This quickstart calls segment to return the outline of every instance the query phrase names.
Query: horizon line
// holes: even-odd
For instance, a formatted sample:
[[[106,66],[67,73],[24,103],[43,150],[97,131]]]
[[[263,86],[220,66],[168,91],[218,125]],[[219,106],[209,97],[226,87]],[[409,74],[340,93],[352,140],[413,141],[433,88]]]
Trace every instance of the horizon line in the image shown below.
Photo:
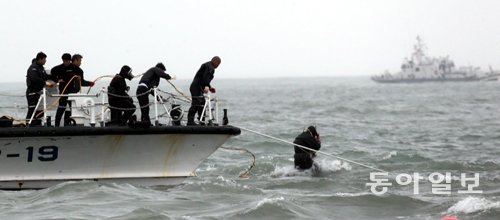
[[[246,79],[286,79],[307,78],[352,78],[371,77],[368,75],[351,75],[353,76],[345,75],[341,75],[337,76],[273,76],[267,77],[263,76],[255,77],[219,77],[214,80],[227,80]],[[0,83],[26,83],[23,81],[0,81]],[[193,80],[190,78],[178,78],[175,80]],[[111,79],[107,79],[105,78],[100,81],[108,81]],[[136,78],[132,79],[135,80],[135,79]]]

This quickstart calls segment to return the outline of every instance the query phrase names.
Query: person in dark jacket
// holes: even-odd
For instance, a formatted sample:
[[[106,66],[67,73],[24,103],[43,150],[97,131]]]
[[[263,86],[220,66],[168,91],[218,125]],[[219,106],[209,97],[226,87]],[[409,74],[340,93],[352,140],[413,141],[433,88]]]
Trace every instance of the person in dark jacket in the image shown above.
[[[214,78],[214,74],[215,70],[220,64],[221,60],[218,56],[214,56],[210,61],[203,64],[201,66],[197,72],[190,86],[190,90],[192,101],[191,106],[188,112],[188,120],[187,125],[196,125],[194,121],[196,114],[198,114],[198,119],[200,122],[204,120],[201,117],[204,105],[205,105],[205,99],[203,94],[209,92],[215,93],[215,88],[210,85],[211,80]]]
[[[168,80],[175,78],[166,73],[166,68],[162,63],[158,63],[155,67],[150,68],[149,70],[144,73],[140,80],[136,91],[137,99],[138,99],[141,111],[141,121],[150,123],[149,110],[149,94],[154,95],[153,87],[158,87],[161,78]],[[150,91],[149,93],[148,95],[148,91]]]
[[[72,89],[68,92],[71,93],[76,93],[80,92],[82,86],[90,86],[90,87],[94,86],[94,82],[90,81],[86,81],[84,78],[84,72],[80,67],[82,63],[83,56],[79,54],[74,54],[72,57],[72,62],[70,68],[71,66],[74,75],[76,75],[76,79],[73,80]]]
[[[136,106],[133,104],[133,100],[128,94],[129,87],[127,85],[125,79],[132,80],[133,78],[132,70],[128,65],[124,65],[121,69],[119,74],[116,74],[110,83],[108,87],[108,100],[111,111],[111,123],[115,123],[123,126],[128,122],[135,111]]]
[[[309,126],[300,134],[296,137],[293,143],[299,145],[318,151],[321,147],[321,143],[319,134],[314,126]],[[314,151],[302,148],[294,145],[294,152],[295,150],[294,161],[295,167],[300,170],[310,169],[313,165],[313,159],[316,155]]]
[[[71,56],[69,53],[65,53],[61,56],[63,63],[59,65],[52,68],[51,71],[51,76],[53,80],[59,84],[58,88],[60,94],[67,94],[73,89],[72,87],[68,88],[69,87],[68,83],[74,75],[73,73],[73,69],[71,65]],[[65,111],[68,104],[71,109],[71,103],[68,103],[68,97],[59,97],[59,104],[58,108],[56,112],[55,122],[55,126],[58,127],[60,126],[60,122],[63,115],[65,116],[64,120],[64,124],[68,124],[71,111]]]
[[[52,77],[57,79],[59,82],[59,88],[60,94],[65,94],[76,93],[80,92],[82,86],[93,86],[94,82],[85,80],[83,71],[80,67],[82,60],[83,56],[79,54],[75,54],[71,57],[71,61],[69,66],[65,66],[65,62],[68,63],[64,60],[69,58],[68,54],[63,54],[63,64],[55,67],[55,75]],[[59,128],[61,119],[64,113],[64,125],[68,125],[71,114],[71,103],[69,102],[67,97],[61,97],[59,100],[59,104],[58,108],[56,112],[55,122],[55,126]],[[66,107],[68,104],[70,108],[69,111],[66,111]]]
[[[43,65],[45,65],[47,56],[43,52],[39,52],[27,71],[26,82],[27,87],[26,94],[27,101],[28,107],[28,111],[26,117],[28,123],[35,110],[36,106],[41,94],[40,93],[42,89],[46,86],[53,87],[54,83],[50,81],[50,76],[46,72]],[[34,119],[40,118],[41,116],[40,111],[36,111]]]

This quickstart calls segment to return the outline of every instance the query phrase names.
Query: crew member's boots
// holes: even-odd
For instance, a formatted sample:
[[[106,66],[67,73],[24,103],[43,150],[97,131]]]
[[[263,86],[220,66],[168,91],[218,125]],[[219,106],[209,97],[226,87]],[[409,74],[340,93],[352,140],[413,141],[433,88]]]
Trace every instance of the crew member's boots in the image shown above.
[[[62,116],[57,117],[57,114],[54,122],[55,127],[60,127],[61,117]]]
[[[187,126],[191,126],[196,125],[194,121],[194,118],[196,114],[196,110],[192,105],[191,107],[188,111],[188,115],[187,117],[188,121],[187,122]]]
[[[128,121],[128,126],[130,127],[134,127],[137,121],[137,119],[136,115],[132,115]]]
[[[191,126],[196,125],[194,121],[194,116],[188,116],[187,126]]]
[[[198,121],[199,121],[198,125],[205,125],[205,117],[202,118],[198,117]]]
[[[65,110],[59,107],[58,108],[56,112],[55,121],[54,123],[56,127],[60,127],[61,120],[64,114],[65,114]],[[66,121],[66,117],[65,115],[65,119]]]
[[[71,124],[71,111],[64,111],[64,126],[72,125]]]

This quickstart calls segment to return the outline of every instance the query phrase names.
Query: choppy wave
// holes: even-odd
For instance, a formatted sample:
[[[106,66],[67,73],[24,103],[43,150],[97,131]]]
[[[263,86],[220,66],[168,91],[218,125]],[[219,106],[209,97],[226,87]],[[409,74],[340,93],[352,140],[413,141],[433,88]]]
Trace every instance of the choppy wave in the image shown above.
[[[390,152],[386,155],[382,157],[382,160],[387,160],[395,156],[397,156],[397,151],[392,151]]]
[[[256,208],[258,208],[265,204],[279,204],[280,201],[284,201],[284,197],[280,196],[279,197],[269,198],[265,198],[257,203]]]
[[[278,219],[284,219],[297,218],[303,215],[294,211],[292,207],[295,206],[291,202],[287,201],[283,196],[273,196],[271,197],[267,197],[255,202],[250,204],[231,217],[245,218],[249,218]]]
[[[200,180],[189,180],[185,181],[183,188],[187,190],[204,192],[217,193],[221,192],[226,193],[237,193],[239,194],[244,193],[261,194],[262,192],[261,190],[251,187],[246,184],[246,179],[236,179],[227,177],[219,176],[215,177],[217,178],[207,178]]]
[[[381,158],[378,162],[384,166],[388,166],[394,169],[401,169],[409,166],[407,164],[412,164],[413,169],[426,170],[432,170],[436,171],[445,170],[456,170],[479,171],[495,171],[500,169],[500,163],[492,161],[486,160],[475,160],[473,161],[457,160],[454,158],[433,158],[421,155],[417,153],[407,154],[409,153],[403,153],[396,151],[391,151],[386,153],[379,156]]]
[[[271,174],[271,176],[276,177],[281,177],[288,176],[286,177],[295,176],[307,176],[322,175],[335,172],[345,170],[343,171],[348,171],[352,169],[351,165],[346,162],[338,160],[325,159],[321,159],[314,162],[319,166],[319,170],[311,169],[304,170],[300,170],[296,169],[293,165],[289,165],[280,167],[281,166],[276,166],[274,171]]]
[[[432,161],[432,159],[430,158],[428,158],[416,153],[410,154],[401,153],[396,151],[391,151],[382,157],[382,161],[383,160],[387,162],[403,162],[407,163],[411,162],[412,163],[421,162],[425,162]]]
[[[456,203],[447,210],[450,213],[463,213],[467,214],[487,211],[492,210],[500,211],[500,201],[492,201],[484,198],[474,197],[471,196],[463,199]]]
[[[167,220],[168,219],[172,219],[166,214],[159,210],[155,210],[148,208],[139,208],[132,211],[132,212],[117,216],[112,217],[106,219],[113,220],[125,220],[144,219],[163,219]]]

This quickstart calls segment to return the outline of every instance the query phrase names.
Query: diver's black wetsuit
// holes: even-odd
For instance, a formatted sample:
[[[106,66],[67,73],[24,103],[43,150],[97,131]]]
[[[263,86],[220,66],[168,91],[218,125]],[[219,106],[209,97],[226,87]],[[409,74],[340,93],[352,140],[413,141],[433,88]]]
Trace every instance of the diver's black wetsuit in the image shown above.
[[[299,147],[294,145],[295,152],[294,159],[294,164],[297,169],[310,169],[313,165],[313,159],[315,156],[315,152],[305,149]],[[320,150],[321,144],[313,135],[318,135],[315,129],[307,129],[295,138],[293,143],[316,150]]]
[[[128,88],[125,79],[124,74],[120,73],[120,74],[115,75],[108,87],[108,100],[111,110],[111,122],[117,123],[121,125],[125,125],[129,120],[135,111],[136,106],[133,103],[133,99],[127,94]]]

